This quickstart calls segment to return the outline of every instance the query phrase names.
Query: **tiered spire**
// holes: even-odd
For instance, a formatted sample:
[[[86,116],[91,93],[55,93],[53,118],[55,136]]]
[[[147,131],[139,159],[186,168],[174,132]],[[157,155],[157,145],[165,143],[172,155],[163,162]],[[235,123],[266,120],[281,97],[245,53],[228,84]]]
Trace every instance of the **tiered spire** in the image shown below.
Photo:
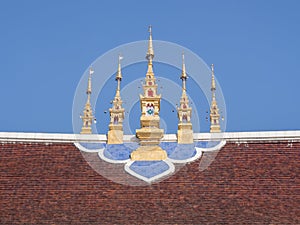
[[[193,135],[191,119],[191,115],[192,109],[189,105],[189,101],[188,97],[186,93],[186,81],[188,77],[187,76],[186,72],[184,54],[182,54],[182,73],[180,78],[182,81],[182,95],[180,101],[180,105],[177,109],[178,113],[178,117],[179,121],[178,126],[178,143],[186,144],[193,143]]]
[[[88,85],[86,93],[87,95],[87,101],[83,112],[83,116],[80,116],[83,122],[82,128],[81,130],[81,134],[90,134],[92,133],[92,129],[91,126],[94,119],[94,118],[90,101],[91,97],[92,89],[92,78],[91,80],[92,75],[94,72],[92,68],[90,68],[89,72]]]
[[[122,102],[120,94],[120,84],[122,79],[121,66],[121,60],[122,58],[119,54],[118,63],[118,69],[115,80],[117,81],[117,83],[116,94],[112,103],[112,108],[109,109],[110,115],[110,121],[108,135],[108,144],[122,144],[123,142],[123,126],[124,112],[124,108],[122,108]]]
[[[210,128],[210,132],[214,133],[215,132],[221,132],[220,125],[220,116],[219,111],[215,94],[216,88],[215,78],[214,73],[214,64],[212,64],[211,67],[212,78],[211,82],[211,86],[212,98],[210,112],[210,124],[211,122]]]
[[[150,25],[149,30],[149,35],[148,48],[146,58],[148,61],[148,66],[145,81],[143,85],[143,91],[144,93],[140,95],[141,114],[142,114],[140,118],[141,128],[136,130],[136,135],[139,140],[140,147],[131,153],[131,159],[133,160],[144,161],[163,160],[167,158],[167,154],[159,145],[160,141],[163,136],[164,130],[160,128],[160,116],[159,118],[161,94],[157,94],[157,86],[155,77],[153,71],[153,63],[154,53],[152,39],[152,28]]]

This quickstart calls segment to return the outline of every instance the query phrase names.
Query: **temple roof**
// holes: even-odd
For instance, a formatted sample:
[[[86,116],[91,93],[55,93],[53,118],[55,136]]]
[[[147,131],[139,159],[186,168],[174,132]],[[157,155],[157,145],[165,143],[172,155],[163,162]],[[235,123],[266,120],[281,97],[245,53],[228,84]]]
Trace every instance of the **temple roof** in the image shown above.
[[[279,131],[277,132],[248,132],[224,133],[223,137],[226,143],[217,153],[213,151],[203,153],[202,157],[177,169],[176,173],[159,182],[142,186],[130,186],[111,181],[106,176],[118,175],[119,171],[123,171],[125,175],[118,178],[125,180],[131,179],[141,183],[144,182],[126,173],[121,165],[114,165],[100,160],[95,153],[88,153],[79,151],[74,144],[81,137],[81,141],[90,142],[105,140],[105,135],[42,134],[24,133],[0,133],[0,161],[1,223],[8,224],[41,223],[56,224],[205,224],[300,224],[299,190],[300,184],[299,174],[300,152],[300,131]],[[83,155],[96,159],[104,166],[109,167],[108,174],[100,175],[92,169],[83,157]],[[194,137],[203,140],[212,137],[212,134],[201,134],[194,134]],[[214,157],[216,158],[207,168],[203,170],[208,159]],[[165,140],[172,140],[173,135],[165,135]],[[133,136],[125,136],[129,140]]]

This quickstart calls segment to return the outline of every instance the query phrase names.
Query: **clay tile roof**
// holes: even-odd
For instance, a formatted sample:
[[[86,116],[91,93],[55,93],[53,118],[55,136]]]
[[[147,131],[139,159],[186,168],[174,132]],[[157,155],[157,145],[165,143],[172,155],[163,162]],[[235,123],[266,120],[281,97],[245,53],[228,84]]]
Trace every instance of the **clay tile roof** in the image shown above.
[[[112,181],[100,175],[91,168],[73,142],[72,135],[61,135],[41,134],[34,135],[14,133],[0,133],[0,224],[300,224],[300,137],[299,132],[280,132],[275,134],[269,133],[234,133],[226,135],[227,143],[218,153],[212,152],[205,152],[200,159],[184,166],[173,175],[159,182],[145,186],[126,186]],[[217,157],[205,171],[200,169],[210,157]],[[203,138],[210,135],[203,133]],[[112,174],[115,168],[107,163],[112,168]]]

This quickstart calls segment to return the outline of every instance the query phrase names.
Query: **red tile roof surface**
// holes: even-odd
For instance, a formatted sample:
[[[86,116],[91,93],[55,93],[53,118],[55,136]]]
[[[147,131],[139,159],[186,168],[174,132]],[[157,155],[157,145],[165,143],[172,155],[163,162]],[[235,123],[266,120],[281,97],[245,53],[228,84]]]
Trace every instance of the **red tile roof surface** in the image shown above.
[[[112,182],[95,172],[87,163],[78,149],[72,143],[0,143],[0,224],[7,224],[300,224],[300,142],[288,143],[288,141],[272,142],[260,141],[243,144],[228,143],[223,147],[211,165],[205,171],[199,171],[199,163],[205,163],[206,158],[211,156],[215,153],[206,153],[198,160],[185,166],[172,176],[158,183],[146,186],[127,186]],[[129,179],[135,179],[128,175]]]

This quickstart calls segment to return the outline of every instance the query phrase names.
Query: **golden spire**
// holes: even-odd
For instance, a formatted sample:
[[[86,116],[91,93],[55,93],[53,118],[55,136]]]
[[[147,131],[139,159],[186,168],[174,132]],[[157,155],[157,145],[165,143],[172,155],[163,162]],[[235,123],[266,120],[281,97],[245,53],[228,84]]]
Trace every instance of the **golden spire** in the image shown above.
[[[107,143],[110,144],[122,144],[123,142],[123,126],[124,112],[124,108],[122,108],[122,100],[120,94],[120,84],[122,79],[121,68],[121,63],[122,57],[123,56],[119,55],[118,60],[118,70],[116,74],[116,78],[115,79],[117,82],[116,94],[113,101],[112,102],[112,106],[109,110],[110,114],[110,120]]]
[[[148,59],[148,64],[147,77],[153,77],[154,75],[153,70],[153,66],[152,61],[153,63],[154,53],[152,39],[152,27],[150,24],[149,29],[149,34],[148,49],[146,57],[147,61]]]
[[[87,101],[83,112],[83,116],[80,116],[80,119],[81,117],[83,123],[81,131],[81,134],[91,134],[92,132],[92,127],[91,129],[92,122],[94,118],[90,101],[92,90],[92,81],[91,79],[92,75],[94,72],[92,68],[90,68],[89,72],[88,85],[86,93],[87,95]]]
[[[164,130],[160,128],[160,116],[159,118],[161,94],[157,94],[157,86],[153,71],[153,66],[152,66],[154,55],[152,39],[152,29],[150,25],[149,29],[149,33],[148,50],[146,56],[147,61],[148,59],[148,67],[144,83],[143,84],[143,96],[141,93],[140,96],[141,116],[140,119],[141,128],[136,130],[136,136],[139,140],[139,147],[131,153],[131,160],[136,161],[148,161],[165,160],[167,157],[167,152],[162,149],[159,145],[162,138],[164,134]]]
[[[178,125],[177,138],[177,142],[180,144],[189,144],[193,143],[193,133],[191,119],[191,115],[192,109],[189,105],[189,101],[188,97],[186,93],[186,81],[188,77],[187,77],[185,65],[185,60],[183,52],[182,54],[182,73],[180,77],[182,81],[182,94],[179,107],[177,109],[179,122]]]
[[[211,71],[212,75],[211,86],[212,97],[210,113],[210,124],[211,122],[210,128],[210,132],[221,132],[220,127],[220,118],[219,111],[217,103],[215,94],[216,88],[215,78],[214,73],[214,64],[211,64]]]

